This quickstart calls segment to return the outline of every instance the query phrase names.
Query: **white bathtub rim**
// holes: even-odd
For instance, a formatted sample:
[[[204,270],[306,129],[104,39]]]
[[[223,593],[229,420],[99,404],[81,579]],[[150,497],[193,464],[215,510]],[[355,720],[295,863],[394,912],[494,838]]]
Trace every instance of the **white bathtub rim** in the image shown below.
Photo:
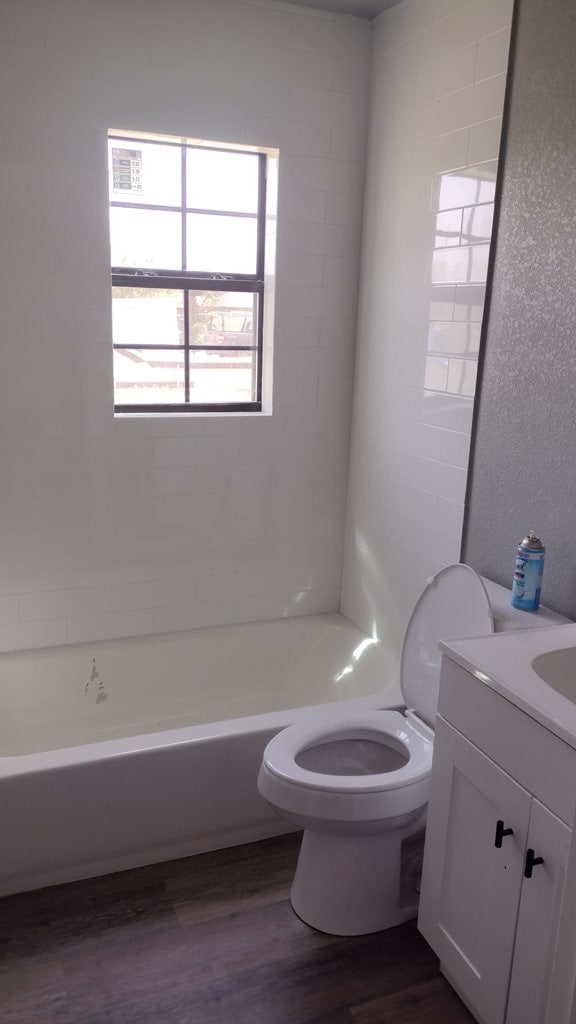
[[[278,731],[307,716],[334,709],[357,708],[387,710],[402,710],[404,706],[399,681],[395,680],[389,686],[368,696],[344,699],[336,703],[332,702],[220,721],[86,743],[81,745],[17,755],[0,755],[0,780],[18,775],[41,773],[72,767],[79,764],[98,763],[109,759],[131,756],[142,752],[176,746],[207,742],[226,736],[255,732]]]

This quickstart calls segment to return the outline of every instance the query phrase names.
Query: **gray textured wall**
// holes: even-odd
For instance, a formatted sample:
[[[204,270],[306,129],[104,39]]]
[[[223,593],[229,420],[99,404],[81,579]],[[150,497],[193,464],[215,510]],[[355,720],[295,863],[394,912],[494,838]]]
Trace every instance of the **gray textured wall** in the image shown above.
[[[509,119],[503,168],[501,205],[491,299],[485,342],[484,368],[477,410],[462,558],[494,580],[511,585],[515,545],[529,528],[539,532],[547,548],[542,600],[556,610],[576,619],[576,50],[576,0],[517,0],[517,33],[510,80]]]

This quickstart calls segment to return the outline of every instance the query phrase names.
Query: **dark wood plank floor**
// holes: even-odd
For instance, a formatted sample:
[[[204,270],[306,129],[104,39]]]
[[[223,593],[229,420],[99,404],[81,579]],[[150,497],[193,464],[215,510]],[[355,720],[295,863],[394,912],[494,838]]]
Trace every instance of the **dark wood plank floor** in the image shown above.
[[[295,916],[287,899],[300,838],[290,836],[20,895],[0,899],[0,1021],[4,1024],[267,1024],[468,1024],[473,1020],[438,971],[438,962],[412,922],[373,936],[337,939],[314,931]]]

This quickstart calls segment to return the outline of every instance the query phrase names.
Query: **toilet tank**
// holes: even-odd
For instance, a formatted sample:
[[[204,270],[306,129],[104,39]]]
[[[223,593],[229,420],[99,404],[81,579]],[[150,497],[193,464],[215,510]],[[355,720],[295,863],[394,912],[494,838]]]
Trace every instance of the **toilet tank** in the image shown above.
[[[495,633],[528,628],[536,628],[567,623],[572,621],[541,604],[537,612],[529,612],[515,608],[511,603],[511,590],[484,577],[481,577],[489,598],[493,615]]]

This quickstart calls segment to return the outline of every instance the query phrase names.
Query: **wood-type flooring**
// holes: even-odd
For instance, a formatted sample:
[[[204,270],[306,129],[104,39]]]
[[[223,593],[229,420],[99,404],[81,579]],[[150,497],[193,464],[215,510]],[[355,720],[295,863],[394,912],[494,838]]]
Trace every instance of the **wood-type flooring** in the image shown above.
[[[338,938],[317,932],[298,919],[289,905],[288,895],[300,837],[286,836],[266,841],[0,899],[0,1022],[6,1024],[320,1024],[469,1024],[474,1020],[440,974],[437,960],[412,922],[371,936]]]

